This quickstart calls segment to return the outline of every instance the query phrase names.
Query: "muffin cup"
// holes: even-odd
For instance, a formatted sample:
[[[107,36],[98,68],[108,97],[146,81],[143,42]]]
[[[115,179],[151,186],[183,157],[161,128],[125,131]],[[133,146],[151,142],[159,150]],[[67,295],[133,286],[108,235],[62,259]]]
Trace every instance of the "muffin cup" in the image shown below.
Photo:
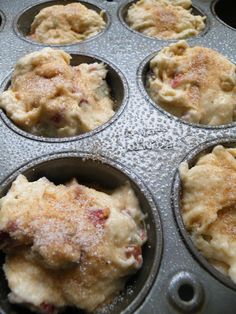
[[[164,109],[152,99],[147,90],[147,83],[146,85],[148,75],[151,73],[150,66],[150,61],[161,51],[159,50],[147,56],[141,63],[138,69],[137,74],[137,82],[140,90],[145,99],[153,106],[163,114],[167,116],[171,119],[177,121],[195,128],[200,128],[210,130],[217,130],[231,128],[236,126],[236,122],[234,122],[227,124],[214,126],[212,125],[208,125],[193,123],[188,122],[178,117],[173,115]]]
[[[181,210],[181,202],[182,188],[179,170],[177,170],[173,181],[172,187],[172,191],[171,200],[176,222],[183,238],[187,246],[190,251],[194,256],[199,263],[212,275],[221,282],[230,288],[236,290],[236,284],[228,276],[223,274],[210,264],[204,256],[197,248],[191,239],[190,235],[186,229],[183,220]],[[219,139],[213,140],[201,144],[191,151],[189,153],[182,161],[187,161],[190,168],[194,166],[199,158],[206,154],[211,152],[213,148],[217,145],[222,145],[227,148],[232,147],[236,147],[236,140],[232,138],[223,138]]]
[[[66,0],[58,0],[54,1],[48,1],[32,5],[26,8],[17,15],[14,20],[13,25],[14,30],[17,35],[22,39],[34,44],[45,46],[59,47],[77,45],[81,43],[87,42],[96,38],[104,33],[108,28],[110,24],[110,18],[108,14],[102,7],[98,6],[86,1]],[[105,28],[101,32],[82,41],[74,43],[62,44],[46,44],[34,41],[27,37],[29,34],[31,25],[36,15],[43,9],[50,6],[55,5],[65,5],[76,2],[86,6],[89,9],[93,10],[99,14],[103,10],[103,18],[106,23]]]
[[[235,9],[235,1],[233,0],[214,0],[212,4],[212,10],[213,14],[217,17],[220,22],[229,27],[232,29],[236,30],[236,26]]]
[[[131,28],[127,22],[126,21],[128,9],[131,8],[129,7],[140,0],[129,0],[120,6],[118,13],[118,16],[122,24],[129,30],[134,33],[142,36],[148,38],[155,40],[161,41],[176,42],[180,40],[181,39],[166,39],[158,38],[151,36],[146,35]],[[210,25],[209,24],[209,20],[206,14],[200,9],[194,5],[190,8],[192,8],[192,14],[195,15],[206,16],[205,25],[205,27],[198,35],[189,37],[189,38],[184,39],[187,40],[192,38],[196,38],[204,35],[208,30]]]
[[[46,142],[57,142],[61,143],[81,139],[93,135],[101,131],[115,121],[122,112],[127,102],[128,98],[128,85],[125,77],[121,71],[115,66],[106,60],[101,58],[94,55],[86,54],[79,54],[71,52],[68,52],[72,57],[70,64],[73,66],[76,66],[82,63],[88,63],[88,64],[96,62],[100,63],[104,63],[107,67],[108,71],[106,78],[107,83],[110,88],[111,92],[111,97],[114,101],[114,109],[115,113],[107,122],[88,132],[82,133],[78,135],[69,137],[46,137],[34,135],[21,129],[8,117],[4,110],[0,109],[0,116],[7,126],[15,132],[23,136],[34,140]],[[8,75],[2,84],[0,92],[6,90],[10,87],[11,83],[11,75]]]
[[[124,184],[129,181],[139,201],[142,211],[146,216],[145,222],[146,222],[148,240],[143,247],[143,266],[127,283],[125,290],[110,304],[97,311],[97,313],[108,313],[117,314],[121,312],[125,314],[132,313],[140,306],[148,292],[152,286],[156,277],[161,258],[163,241],[161,223],[157,209],[150,193],[143,183],[138,177],[123,166],[109,159],[80,152],[66,152],[45,156],[34,160],[20,168],[13,173],[1,183],[0,193],[1,197],[5,195],[13,182],[19,174],[25,175],[29,181],[34,181],[44,176],[56,184],[66,183],[74,177],[78,178],[78,182],[87,185],[87,186],[97,184],[102,188],[109,189],[114,189]],[[0,307],[8,313],[26,313],[24,309],[20,312],[20,307],[12,305],[6,301],[8,291],[6,282],[2,269],[0,276],[1,279],[0,288]],[[72,313],[72,309],[69,308],[65,313]],[[4,260],[2,252],[1,259],[2,265]]]

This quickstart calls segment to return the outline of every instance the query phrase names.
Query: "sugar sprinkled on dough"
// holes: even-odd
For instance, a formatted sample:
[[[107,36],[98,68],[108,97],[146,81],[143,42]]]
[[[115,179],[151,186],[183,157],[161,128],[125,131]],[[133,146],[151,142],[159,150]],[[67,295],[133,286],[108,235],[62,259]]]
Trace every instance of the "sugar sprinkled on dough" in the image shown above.
[[[123,289],[128,276],[136,272],[142,265],[141,247],[146,240],[146,233],[144,223],[144,216],[141,212],[138,201],[129,183],[107,193],[80,185],[74,180],[65,185],[56,185],[44,178],[34,182],[30,182],[21,174],[13,183],[6,196],[1,199],[0,224],[1,231],[9,234],[7,250],[8,255],[4,270],[12,291],[10,301],[18,303],[23,302],[33,306],[40,310],[41,304],[50,304],[61,307],[71,305],[90,311],[109,300]],[[14,243],[13,248],[10,243]]]

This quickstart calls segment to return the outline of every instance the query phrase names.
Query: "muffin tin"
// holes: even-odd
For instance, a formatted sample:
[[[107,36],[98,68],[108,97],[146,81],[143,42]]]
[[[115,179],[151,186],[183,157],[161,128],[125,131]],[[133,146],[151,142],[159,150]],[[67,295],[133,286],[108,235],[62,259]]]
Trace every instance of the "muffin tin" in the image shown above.
[[[122,15],[126,6],[130,3],[122,0],[112,1],[89,0],[87,5],[96,7],[105,11],[107,26],[103,32],[86,41],[77,44],[57,46],[72,54],[78,62],[95,58],[103,61],[109,65],[109,73],[114,97],[118,99],[116,115],[105,125],[89,133],[76,137],[61,139],[51,139],[32,136],[13,125],[2,110],[0,116],[0,168],[1,194],[6,193],[9,185],[18,173],[25,173],[30,179],[45,175],[55,181],[63,181],[73,175],[82,176],[85,181],[97,181],[102,185],[113,187],[129,178],[143,207],[144,212],[148,212],[147,221],[149,240],[144,250],[144,266],[137,275],[132,278],[122,296],[115,300],[111,306],[101,309],[100,313],[140,313],[144,314],[169,313],[235,313],[236,303],[236,285],[229,279],[213,269],[193,246],[189,237],[184,228],[179,210],[179,197],[181,189],[177,171],[180,162],[186,158],[191,161],[208,147],[220,143],[236,145],[236,124],[217,127],[209,127],[188,124],[156,107],[145,94],[145,89],[142,82],[150,56],[173,41],[150,38],[130,30],[124,23]],[[1,46],[0,55],[0,82],[2,91],[9,85],[10,75],[17,60],[27,53],[42,49],[44,45],[36,43],[24,38],[24,34],[35,12],[46,4],[68,3],[73,1],[50,1],[17,0],[5,1],[1,0],[0,5],[1,20],[0,37]],[[201,35],[187,40],[192,45],[200,45],[216,49],[235,63],[236,32],[234,28],[225,24],[221,22],[224,9],[215,9],[215,5],[223,0],[214,1],[196,0],[193,5],[207,16],[207,27]],[[0,299],[1,313],[31,313],[26,310],[12,305],[6,300],[7,285],[1,272]],[[66,313],[81,313],[77,310],[69,309]],[[234,15],[234,11],[230,9],[227,16]]]

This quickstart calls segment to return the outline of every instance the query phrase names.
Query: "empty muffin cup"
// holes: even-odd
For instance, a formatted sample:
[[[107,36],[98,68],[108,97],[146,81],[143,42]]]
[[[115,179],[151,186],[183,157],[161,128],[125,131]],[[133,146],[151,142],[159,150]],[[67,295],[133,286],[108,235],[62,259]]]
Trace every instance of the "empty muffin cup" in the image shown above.
[[[19,37],[25,40],[39,45],[50,46],[50,45],[54,46],[75,45],[81,42],[84,42],[96,38],[102,34],[106,31],[110,24],[110,20],[109,16],[102,8],[95,5],[86,1],[80,1],[60,0],[55,1],[49,1],[37,4],[37,5],[30,6],[25,9],[16,16],[13,24],[14,30]],[[33,22],[35,17],[42,9],[55,5],[66,5],[72,3],[79,3],[83,5],[87,8],[92,10],[99,14],[102,12],[102,16],[106,25],[102,30],[95,35],[81,41],[72,43],[58,44],[46,44],[35,41],[29,38],[30,31],[32,22]]]
[[[236,28],[235,8],[235,1],[233,0],[217,0],[212,3],[212,10],[214,15],[224,24],[230,27],[235,30]]]
[[[183,185],[178,169],[175,175],[172,186],[172,206],[177,224],[183,238],[187,246],[192,253],[203,267],[213,276],[221,282],[232,289],[236,289],[236,285],[226,273],[224,269],[225,266],[222,260],[209,256],[210,261],[206,258],[205,253],[200,252],[194,241],[204,249],[198,239],[196,234],[192,230],[192,238],[190,235],[190,231],[188,232],[184,223],[182,212]],[[207,142],[201,144],[190,152],[183,160],[181,164],[181,167],[187,163],[190,170],[195,166],[199,159],[212,152],[212,151],[217,145],[217,152],[214,153],[218,156],[223,156],[224,152],[221,150],[224,148],[235,148],[236,144],[235,140],[231,138],[221,138],[223,139],[214,140]],[[199,223],[199,229],[205,242],[207,243],[211,243],[212,237],[208,233],[207,229],[202,229],[199,217],[195,219],[193,215],[186,216],[186,211],[185,213],[185,219],[190,219],[194,223]],[[214,157],[211,153],[212,156],[201,160],[201,164],[198,164],[198,169],[203,169],[202,167],[209,165],[212,157],[212,164],[214,161]],[[197,177],[197,170],[191,173],[191,178],[196,181]],[[186,181],[190,189],[190,183],[193,188],[193,182]],[[211,249],[205,251],[211,254]],[[200,187],[197,195],[201,194]],[[204,168],[206,174],[208,168]],[[199,204],[199,215],[200,213],[200,208],[201,204]],[[193,199],[193,206],[195,206],[195,202]],[[216,245],[215,241],[212,245]],[[188,199],[190,201],[190,194]],[[221,216],[221,209],[219,213]],[[209,174],[210,179],[211,174]],[[201,199],[204,198],[200,196]]]
[[[50,155],[34,160],[17,170],[1,183],[1,198],[7,193],[10,188],[12,183],[19,174],[23,174],[29,181],[34,181],[45,176],[47,179],[56,184],[62,184],[67,182],[73,178],[77,178],[78,182],[92,187],[97,186],[101,189],[108,190],[112,190],[124,185],[128,180],[140,204],[140,208],[145,216],[145,221],[147,232],[147,241],[143,247],[143,264],[140,270],[129,279],[124,290],[120,296],[114,298],[113,302],[100,311],[107,313],[133,313],[140,305],[143,301],[155,280],[160,262],[162,250],[162,233],[161,224],[158,211],[148,190],[140,179],[123,166],[109,159],[102,157],[98,157],[85,153],[68,152]],[[14,305],[6,301],[9,291],[2,269],[1,271],[0,298],[0,307],[6,313],[26,313],[25,309]],[[69,307],[64,313],[79,313]],[[1,262],[4,263],[4,254],[1,253]]]
[[[54,137],[46,136],[40,136],[33,134],[28,131],[22,129],[14,123],[14,121],[9,118],[4,110],[0,110],[0,115],[3,120],[7,125],[10,128],[17,133],[21,135],[35,140],[51,142],[63,142],[80,139],[94,134],[102,130],[116,120],[116,119],[122,112],[127,101],[128,95],[128,85],[126,80],[124,76],[121,71],[108,61],[96,56],[87,54],[80,54],[70,53],[72,58],[70,62],[70,66],[77,66],[84,63],[90,64],[94,63],[103,64],[105,65],[107,70],[107,74],[105,79],[107,83],[108,87],[110,91],[110,97],[113,102],[113,109],[114,113],[108,121],[91,130],[92,131],[82,132],[78,135],[68,136],[64,135],[61,137],[52,136]],[[5,91],[9,89],[11,84],[11,79],[9,75],[2,84],[1,91]],[[60,122],[58,119],[52,122]]]

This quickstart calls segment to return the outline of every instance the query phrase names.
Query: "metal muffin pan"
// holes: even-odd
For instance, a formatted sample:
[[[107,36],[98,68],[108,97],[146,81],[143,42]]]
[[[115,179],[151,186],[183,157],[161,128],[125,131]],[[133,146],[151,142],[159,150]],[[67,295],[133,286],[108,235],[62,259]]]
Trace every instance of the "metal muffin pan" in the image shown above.
[[[83,136],[63,141],[45,141],[26,136],[8,127],[2,117],[2,112],[0,119],[0,181],[5,182],[1,187],[4,188],[10,174],[16,175],[21,166],[43,156],[48,160],[54,155],[70,152],[80,155],[76,152],[87,152],[99,160],[103,156],[122,172],[130,177],[131,181],[136,178],[141,178],[137,185],[149,203],[154,215],[159,211],[163,233],[163,247],[159,269],[156,276],[153,271],[153,278],[144,294],[142,284],[136,286],[141,291],[129,299],[124,298],[123,304],[115,310],[115,306],[110,312],[153,314],[160,313],[192,313],[196,312],[207,313],[235,313],[236,303],[236,289],[225,282],[202,264],[186,243],[175,217],[171,201],[174,176],[180,163],[189,152],[200,144],[203,149],[206,141],[213,140],[217,143],[222,138],[235,138],[236,127],[234,123],[230,127],[210,128],[188,124],[163,112],[152,104],[150,100],[144,96],[140,88],[139,68],[148,56],[155,53],[165,46],[169,45],[171,41],[150,38],[129,30],[121,21],[119,14],[121,8],[128,3],[122,0],[112,1],[88,0],[93,5],[104,10],[109,20],[109,26],[100,35],[78,44],[58,46],[68,52],[81,55],[92,55],[114,66],[116,71],[123,74],[128,84],[129,97],[127,97],[127,104],[116,119],[103,128]],[[4,25],[0,32],[0,41],[2,45],[0,52],[0,83],[4,84],[5,78],[9,76],[17,60],[27,53],[42,49],[43,45],[25,40],[14,31],[14,23],[27,8],[44,3],[44,1],[22,0],[0,0],[0,9],[6,17]],[[187,39],[191,46],[200,45],[216,49],[235,63],[236,31],[223,24],[216,16],[212,9],[213,1],[193,0],[193,5],[207,16],[208,28],[202,35]],[[0,294],[2,313],[20,313],[20,310],[13,308],[6,299],[6,282],[2,281]],[[145,194],[149,189],[156,205]],[[154,228],[149,230],[153,238],[159,229]],[[156,242],[156,249],[161,255],[161,246]],[[27,313],[24,308],[21,313]]]

